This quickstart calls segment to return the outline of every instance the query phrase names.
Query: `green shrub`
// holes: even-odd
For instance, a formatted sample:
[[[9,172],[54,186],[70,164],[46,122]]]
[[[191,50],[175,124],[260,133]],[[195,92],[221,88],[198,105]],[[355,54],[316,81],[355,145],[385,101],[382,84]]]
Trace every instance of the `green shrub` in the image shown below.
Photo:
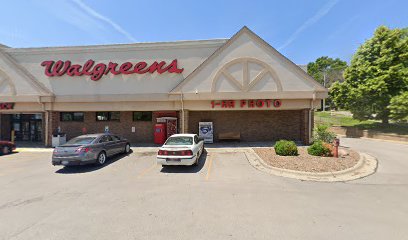
[[[314,141],[322,141],[328,143],[332,143],[335,138],[336,138],[336,134],[328,130],[329,125],[317,125],[317,126],[314,130]]]
[[[284,156],[297,156],[298,154],[298,150],[296,145],[295,142],[291,141],[284,140],[280,140],[275,143],[274,148],[277,155]]]
[[[307,150],[310,155],[319,156],[325,156],[327,157],[332,155],[332,151],[329,146],[329,145],[321,141],[315,141],[311,146],[307,148]]]

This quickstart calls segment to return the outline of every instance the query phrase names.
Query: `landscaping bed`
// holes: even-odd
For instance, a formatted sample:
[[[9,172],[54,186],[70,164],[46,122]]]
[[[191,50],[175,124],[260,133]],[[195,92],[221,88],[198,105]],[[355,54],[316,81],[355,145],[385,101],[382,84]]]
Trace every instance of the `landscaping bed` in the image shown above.
[[[339,158],[329,157],[322,157],[309,155],[307,151],[307,147],[298,147],[298,156],[280,156],[276,154],[274,148],[270,147],[271,148],[255,148],[253,149],[264,162],[269,165],[273,167],[306,172],[331,172],[338,171],[350,168],[356,165],[359,160],[360,156],[357,152],[347,149],[343,148],[339,148],[339,152],[340,154]]]

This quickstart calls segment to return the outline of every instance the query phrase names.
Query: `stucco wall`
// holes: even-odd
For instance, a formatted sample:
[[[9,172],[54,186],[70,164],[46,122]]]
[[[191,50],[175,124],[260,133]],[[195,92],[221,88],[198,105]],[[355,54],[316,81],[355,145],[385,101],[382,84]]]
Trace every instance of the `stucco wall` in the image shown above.
[[[122,45],[90,46],[68,47],[44,48],[12,49],[5,49],[6,53],[10,56],[20,65],[28,71],[33,77],[56,95],[93,95],[118,94],[167,93],[179,83],[210,55],[226,41],[224,40],[205,40],[203,41],[192,41],[165,43],[143,43]],[[177,59],[179,68],[184,68],[184,71],[180,74],[173,73],[153,74],[148,73],[144,74],[124,74],[116,75],[110,74],[104,75],[99,81],[94,81],[90,80],[90,76],[79,76],[71,77],[67,75],[56,77],[47,77],[44,73],[44,67],[40,65],[44,61],[50,60],[55,61],[60,60],[64,61],[69,60],[74,64],[78,64],[82,65],[89,59],[95,60],[95,66],[98,62],[107,64],[111,61],[120,64],[130,62],[134,64],[141,61],[147,62],[149,65],[156,61],[164,61],[168,64]],[[19,79],[18,84],[24,83],[24,79]],[[28,90],[23,93],[30,93]],[[7,72],[8,68],[3,70]],[[31,92],[35,94],[35,90]]]

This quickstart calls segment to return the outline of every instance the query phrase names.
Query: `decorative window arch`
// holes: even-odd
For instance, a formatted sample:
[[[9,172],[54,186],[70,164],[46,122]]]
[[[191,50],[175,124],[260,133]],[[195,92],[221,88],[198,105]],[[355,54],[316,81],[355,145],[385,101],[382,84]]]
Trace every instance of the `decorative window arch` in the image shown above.
[[[10,78],[5,72],[0,69],[0,92],[1,92],[8,87],[10,90],[12,96],[14,96],[16,95],[16,91],[14,83],[12,82]]]
[[[272,78],[277,87],[277,91],[282,91],[282,85],[280,80],[278,76],[274,70],[270,66],[264,62],[258,59],[249,57],[242,58],[238,58],[231,61],[225,64],[216,74],[212,82],[211,92],[215,92],[217,83],[220,79],[221,76],[224,76],[228,81],[234,85],[239,89],[244,92],[248,92],[261,80],[268,74],[271,75]],[[241,84],[227,69],[233,65],[241,63],[243,67],[243,83]],[[249,66],[250,62],[259,66],[263,69],[252,79],[250,79],[249,72]]]

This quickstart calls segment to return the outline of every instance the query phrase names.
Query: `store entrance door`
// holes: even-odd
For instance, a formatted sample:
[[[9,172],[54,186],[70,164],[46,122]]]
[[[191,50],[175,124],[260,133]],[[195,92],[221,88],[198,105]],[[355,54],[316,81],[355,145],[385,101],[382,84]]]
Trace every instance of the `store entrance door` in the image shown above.
[[[43,139],[43,131],[42,118],[42,114],[13,114],[11,122],[12,128],[15,133],[15,141],[20,141],[41,142]]]

